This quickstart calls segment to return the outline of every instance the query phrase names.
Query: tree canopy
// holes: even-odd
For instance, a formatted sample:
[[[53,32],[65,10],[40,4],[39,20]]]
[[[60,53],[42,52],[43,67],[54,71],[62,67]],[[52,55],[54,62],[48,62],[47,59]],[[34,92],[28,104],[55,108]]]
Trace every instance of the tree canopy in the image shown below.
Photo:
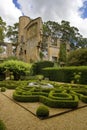
[[[16,23],[12,26],[9,25],[7,28],[7,32],[6,35],[9,39],[11,41],[14,43],[17,43],[18,41],[18,23]]]
[[[69,43],[70,41],[70,45],[72,49],[83,48],[87,47],[87,38],[85,38],[79,33],[79,29],[70,25],[70,22],[63,20],[62,20],[60,24],[58,22],[52,21],[48,21],[43,23],[43,35],[46,36],[50,36],[54,37],[59,38],[64,42],[68,41]],[[14,23],[11,27],[11,25],[6,26],[6,21],[5,23],[1,17],[0,18],[0,41],[4,41],[4,40],[6,37],[11,41],[14,43],[17,43],[18,39],[18,23]]]
[[[3,42],[5,37],[6,25],[6,21],[5,23],[1,17],[0,18],[0,42]]]
[[[81,48],[70,52],[69,56],[68,54],[68,58],[67,62],[69,66],[78,66],[87,65],[87,48],[83,48],[85,49]]]
[[[63,42],[67,42],[66,41],[70,42],[70,45],[72,49],[75,49],[80,47],[84,48],[87,47],[87,38],[83,38],[83,37],[79,32],[78,28],[71,26],[70,27],[70,22],[63,20],[62,20],[60,25],[58,22],[50,21],[44,22],[43,27],[43,34],[48,36],[51,35],[49,36],[60,38]]]

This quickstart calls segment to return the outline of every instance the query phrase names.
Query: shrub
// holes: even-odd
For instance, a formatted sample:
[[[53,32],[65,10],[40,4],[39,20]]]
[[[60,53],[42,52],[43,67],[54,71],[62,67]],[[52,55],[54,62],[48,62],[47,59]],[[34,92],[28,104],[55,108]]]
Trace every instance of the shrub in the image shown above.
[[[30,67],[32,67],[28,64],[24,62],[15,60],[7,60],[9,61],[4,61],[4,62],[0,64],[0,71],[1,75],[3,72],[4,74],[8,72],[9,72],[13,73],[14,79],[15,80],[19,80],[21,75],[25,75],[30,72]]]
[[[6,130],[5,124],[0,120],[0,130]]]
[[[74,66],[87,65],[87,48],[84,49],[80,48],[82,49],[78,49],[71,52],[68,57],[68,65],[70,66]]]
[[[1,92],[5,92],[6,90],[6,88],[5,87],[1,87]]]
[[[37,62],[32,65],[31,71],[33,75],[36,75],[41,74],[43,68],[49,67],[53,67],[54,65],[54,63],[50,61],[39,61],[41,62]]]
[[[20,95],[15,92],[13,94],[13,98],[18,101],[23,102],[38,102],[39,100],[39,96],[37,95]]]
[[[0,83],[0,87],[4,87],[10,89],[14,89],[19,86],[22,87],[22,86],[26,86],[28,82],[29,81],[12,81],[6,80],[8,81],[1,81]]]
[[[78,105],[79,99],[78,101],[78,96],[74,95],[73,94],[73,99],[71,100],[57,100],[49,98],[44,96],[40,96],[40,102],[41,102],[50,107],[57,108],[76,108]]]
[[[21,75],[20,79],[23,80],[41,80],[45,78],[43,77],[45,76],[41,75],[29,76],[31,75],[27,76],[28,75],[25,76]]]
[[[42,105],[38,107],[36,111],[36,115],[39,117],[48,117],[49,115],[49,110],[46,106]]]
[[[48,77],[50,80],[54,81],[63,82],[70,83],[74,78],[74,73],[78,74],[80,71],[81,75],[79,83],[82,84],[87,84],[87,66],[80,66],[78,67],[68,67],[54,68],[55,67],[51,68],[44,68],[42,72],[42,75],[43,73],[44,77]]]
[[[87,94],[86,96],[81,94],[80,95],[80,100],[83,102],[87,103]]]

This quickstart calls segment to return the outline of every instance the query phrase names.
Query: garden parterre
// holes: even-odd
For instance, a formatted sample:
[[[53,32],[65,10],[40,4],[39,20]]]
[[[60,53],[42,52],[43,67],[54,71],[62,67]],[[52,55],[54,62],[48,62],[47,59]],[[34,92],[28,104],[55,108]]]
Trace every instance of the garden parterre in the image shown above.
[[[78,106],[79,100],[81,100],[83,102],[87,103],[87,86],[73,85],[63,84],[59,84],[55,82],[52,82],[52,86],[53,84],[54,88],[44,88],[40,86],[44,85],[44,86],[48,84],[44,82],[38,82],[38,85],[36,86],[32,85],[34,86],[29,86],[29,84],[20,86],[16,88],[15,92],[13,94],[13,98],[18,101],[23,102],[40,102],[50,107],[57,108],[77,108]]]

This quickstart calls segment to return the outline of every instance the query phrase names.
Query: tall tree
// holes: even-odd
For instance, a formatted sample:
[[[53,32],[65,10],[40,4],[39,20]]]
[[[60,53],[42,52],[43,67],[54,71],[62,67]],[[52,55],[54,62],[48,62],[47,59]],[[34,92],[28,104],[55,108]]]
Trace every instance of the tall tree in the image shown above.
[[[7,32],[6,35],[9,39],[11,42],[16,43],[18,42],[18,23],[16,23],[12,26],[9,25],[7,28]]]
[[[58,22],[52,21],[47,21],[49,22],[44,22],[43,27],[43,34],[49,36],[49,35],[53,37],[60,37],[60,24],[56,23]]]
[[[59,63],[62,65],[66,63],[66,44],[65,43],[61,43],[60,47],[59,58]]]
[[[0,42],[3,42],[5,37],[6,25],[6,24],[0,16]]]
[[[70,27],[70,22],[63,20],[62,20],[60,25],[58,22],[50,21],[44,23],[43,26],[43,34],[46,35],[59,38],[64,42],[68,42],[66,41],[70,42],[70,45],[72,49],[75,49],[80,47],[84,48],[82,47],[87,47],[87,39],[82,37],[82,36],[79,32],[78,28],[71,26]]]

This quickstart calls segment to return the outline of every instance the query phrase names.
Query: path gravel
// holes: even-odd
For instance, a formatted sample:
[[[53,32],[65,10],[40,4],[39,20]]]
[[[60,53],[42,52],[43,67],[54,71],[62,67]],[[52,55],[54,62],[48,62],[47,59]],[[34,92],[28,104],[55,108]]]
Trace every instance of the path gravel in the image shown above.
[[[55,117],[45,120],[41,120],[36,117],[29,112],[24,109],[20,106],[15,103],[1,93],[0,94],[0,119],[2,119],[6,125],[7,129],[8,130],[87,130],[87,107],[82,108],[65,114],[60,116]]]

